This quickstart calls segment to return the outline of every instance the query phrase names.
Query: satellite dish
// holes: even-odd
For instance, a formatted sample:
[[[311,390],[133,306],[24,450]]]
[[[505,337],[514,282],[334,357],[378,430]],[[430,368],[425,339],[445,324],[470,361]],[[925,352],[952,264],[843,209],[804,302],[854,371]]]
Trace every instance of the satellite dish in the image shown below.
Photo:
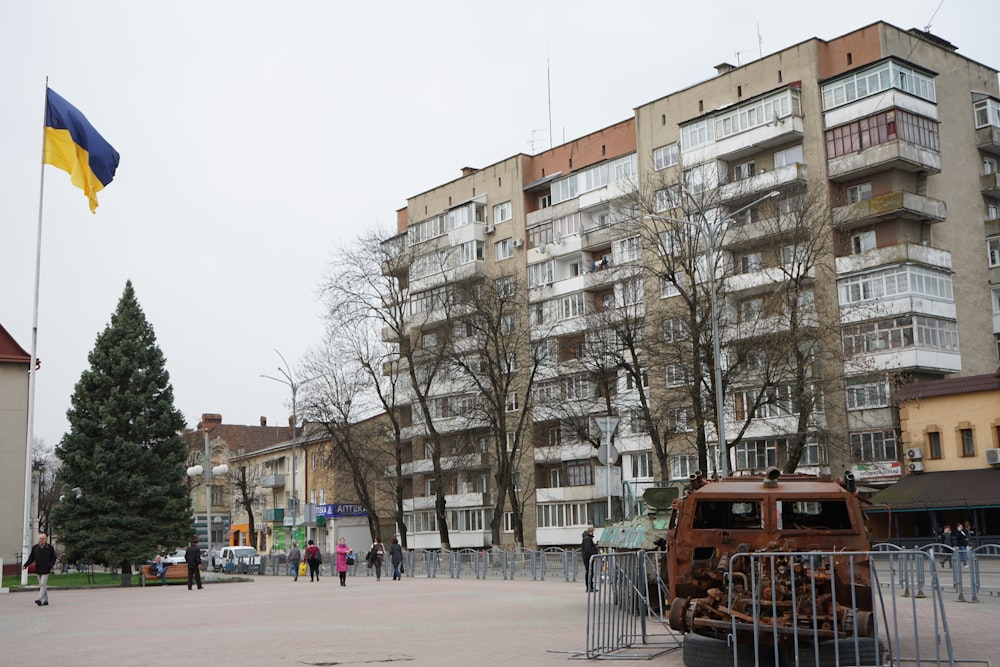
[[[598,449],[597,456],[601,465],[609,465],[609,458],[610,460],[610,464],[616,464],[619,458],[619,453],[616,447],[612,444],[601,444]]]

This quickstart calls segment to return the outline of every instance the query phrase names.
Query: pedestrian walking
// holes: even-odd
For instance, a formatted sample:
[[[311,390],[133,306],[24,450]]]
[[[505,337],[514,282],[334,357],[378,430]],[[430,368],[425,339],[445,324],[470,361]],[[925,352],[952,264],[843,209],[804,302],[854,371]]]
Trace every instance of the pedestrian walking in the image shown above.
[[[374,568],[376,573],[376,580],[380,582],[385,553],[385,548],[379,536],[376,536],[367,557],[368,565],[369,568]]]
[[[941,552],[943,556],[941,563],[942,568],[951,566],[952,560],[952,555],[953,541],[952,530],[950,524],[945,524],[943,528],[939,528],[937,542],[942,545]]]
[[[403,559],[404,557],[401,545],[400,545],[397,537],[393,537],[392,542],[389,548],[389,555],[393,570],[393,574],[392,578],[395,582],[401,580]]]
[[[954,533],[954,539],[956,549],[959,553],[961,567],[967,565],[967,557],[968,535],[965,527],[960,521],[956,526]]]
[[[336,568],[340,581],[342,587],[346,586],[346,576],[348,568],[347,558],[354,551],[348,546],[344,537],[340,537],[336,546]]]
[[[192,585],[195,581],[199,590],[203,588],[200,572],[201,562],[201,552],[197,540],[193,540],[185,552],[185,561],[187,565],[187,588],[192,591]]]
[[[593,581],[591,568],[592,568],[591,558],[599,553],[594,540],[594,526],[589,526],[582,534],[581,552],[585,570],[585,583],[587,592],[595,592],[596,588]]]
[[[308,540],[307,547],[305,551],[305,556],[309,567],[310,581],[318,581],[320,577],[320,566],[322,562],[322,558],[320,550],[313,540]]]
[[[293,581],[297,581],[299,574],[299,568],[302,558],[300,549],[298,547],[297,541],[293,541],[287,559],[289,570],[293,577]]]
[[[38,543],[33,545],[29,555],[22,568],[27,569],[33,562],[35,566],[35,573],[39,582],[39,594],[34,603],[39,606],[48,606],[47,583],[50,574],[57,561],[57,556],[54,548],[49,544],[45,533],[40,533],[38,537]]]

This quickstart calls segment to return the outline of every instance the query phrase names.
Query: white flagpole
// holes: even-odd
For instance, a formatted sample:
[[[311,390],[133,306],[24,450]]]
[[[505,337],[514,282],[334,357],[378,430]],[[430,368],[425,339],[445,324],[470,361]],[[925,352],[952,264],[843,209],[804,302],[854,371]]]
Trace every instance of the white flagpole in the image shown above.
[[[33,304],[32,330],[29,375],[24,496],[24,523],[22,557],[21,564],[27,559],[33,544],[33,527],[31,511],[32,501],[32,454],[37,355],[37,341],[42,230],[44,181],[45,121],[45,104],[47,104],[48,78],[46,76],[45,87],[46,92],[43,107],[42,140],[36,250],[36,259]],[[27,585],[27,569],[21,568],[21,586]]]

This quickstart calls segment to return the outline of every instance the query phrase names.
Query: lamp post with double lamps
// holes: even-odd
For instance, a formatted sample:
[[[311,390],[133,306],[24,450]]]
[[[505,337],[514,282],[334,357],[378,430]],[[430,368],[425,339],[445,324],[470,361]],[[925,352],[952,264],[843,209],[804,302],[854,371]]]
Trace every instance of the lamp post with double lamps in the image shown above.
[[[725,432],[724,403],[721,363],[721,345],[719,329],[719,317],[717,288],[715,270],[715,254],[718,237],[728,223],[741,213],[748,210],[769,199],[780,196],[780,192],[773,191],[711,223],[693,196],[688,195],[698,210],[700,222],[650,214],[646,216],[651,219],[686,225],[694,228],[705,239],[707,255],[706,259],[711,296],[714,375],[716,407],[716,425],[719,444],[719,469],[721,477],[727,477],[729,473],[729,456]]]
[[[284,366],[277,369],[282,378],[262,374],[261,377],[275,381],[290,387],[292,398],[292,486],[292,492],[290,506],[292,517],[291,532],[294,538],[297,526],[298,506],[298,500],[296,490],[297,464],[297,453],[296,449],[297,439],[296,429],[297,425],[296,402],[297,392],[304,384],[314,381],[321,376],[316,376],[302,380],[296,381],[290,367],[280,351],[275,349]]]
[[[203,477],[205,488],[206,514],[206,551],[208,559],[208,567],[211,568],[212,560],[212,522],[211,509],[212,503],[211,492],[213,475],[225,475],[228,471],[228,466],[224,463],[212,468],[211,461],[209,435],[207,430],[204,430],[204,455],[203,464],[199,464],[189,467],[186,472],[189,478],[194,479]]]

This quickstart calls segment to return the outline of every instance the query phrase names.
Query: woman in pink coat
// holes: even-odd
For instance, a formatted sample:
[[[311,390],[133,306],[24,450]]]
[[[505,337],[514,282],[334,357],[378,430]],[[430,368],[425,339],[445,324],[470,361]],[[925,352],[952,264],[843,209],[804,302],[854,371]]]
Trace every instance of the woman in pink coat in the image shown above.
[[[347,559],[348,554],[352,553],[352,549],[347,545],[344,537],[340,537],[336,549],[336,570],[339,576],[341,586],[346,586],[346,576],[348,568]]]

